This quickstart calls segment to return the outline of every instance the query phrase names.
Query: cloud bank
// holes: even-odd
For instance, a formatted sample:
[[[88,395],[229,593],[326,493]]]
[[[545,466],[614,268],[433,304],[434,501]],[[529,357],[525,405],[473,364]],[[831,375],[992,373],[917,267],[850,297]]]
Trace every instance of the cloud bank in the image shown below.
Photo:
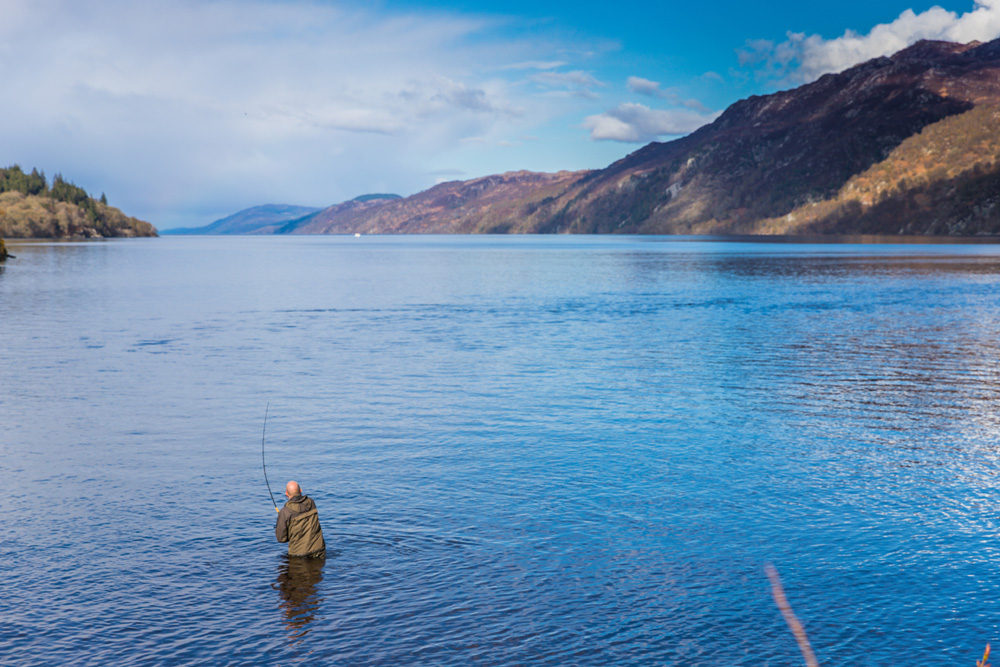
[[[908,8],[892,22],[875,26],[865,35],[849,30],[839,37],[827,40],[820,36],[789,32],[785,41],[778,43],[765,40],[749,41],[738,53],[741,65],[757,68],[761,76],[790,84],[798,84],[812,81],[827,73],[837,72],[875,57],[890,55],[922,39],[941,40],[964,43],[976,40],[984,42],[1000,37],[1000,0],[977,0],[972,10],[961,15],[936,6],[918,14]]]
[[[468,146],[507,147],[542,124],[564,116],[604,84],[566,57],[575,50],[556,35],[520,33],[502,20],[434,12],[387,12],[305,1],[233,0],[157,2],[153,0],[114,0],[83,4],[68,0],[0,0],[0,82],[5,97],[0,128],[0,167],[15,162],[63,174],[88,190],[106,191],[112,204],[162,227],[203,224],[243,207],[273,201],[325,206],[369,191],[414,191],[432,184],[434,167],[450,167],[448,155],[465,155],[466,166],[485,150]]]

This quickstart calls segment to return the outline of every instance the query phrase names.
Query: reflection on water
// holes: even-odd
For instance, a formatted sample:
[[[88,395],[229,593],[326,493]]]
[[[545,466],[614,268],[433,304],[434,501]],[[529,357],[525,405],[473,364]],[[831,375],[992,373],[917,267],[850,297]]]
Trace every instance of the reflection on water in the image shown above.
[[[309,626],[316,618],[317,612],[324,599],[318,594],[318,587],[323,579],[323,568],[326,561],[325,557],[312,558],[292,557],[284,555],[278,568],[275,588],[280,594],[281,600],[280,605],[285,627],[289,632],[290,640],[301,641],[309,631]]]

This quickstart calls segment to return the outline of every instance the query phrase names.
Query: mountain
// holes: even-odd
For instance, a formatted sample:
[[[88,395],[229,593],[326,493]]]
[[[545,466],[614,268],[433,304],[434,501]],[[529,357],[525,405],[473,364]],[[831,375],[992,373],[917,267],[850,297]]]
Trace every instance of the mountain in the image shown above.
[[[82,189],[56,175],[50,186],[43,172],[33,169],[29,175],[17,165],[0,169],[0,237],[17,238],[123,237],[156,236],[158,231],[151,224],[123,214],[119,209],[109,206],[105,195],[96,200]]]
[[[1000,143],[992,139],[1000,96],[1000,40],[986,45],[923,41],[892,56],[875,59],[793,90],[743,100],[731,106],[715,122],[676,142],[650,145],[599,172],[561,200],[546,224],[562,231],[609,231],[617,227],[631,231],[666,233],[974,233],[995,231],[1000,213],[986,192],[978,203],[986,206],[971,221],[972,210],[953,210],[947,225],[933,213],[967,177],[981,179],[988,171],[996,182]],[[896,210],[903,215],[888,227],[876,208]],[[926,151],[927,159],[915,163],[914,154]],[[977,165],[984,173],[975,177]]]
[[[288,222],[321,210],[317,208],[300,206],[267,204],[246,209],[221,219],[215,221],[206,226],[194,228],[178,228],[163,230],[162,235],[241,234],[266,234],[273,233],[279,228]]]
[[[417,233],[520,232],[524,233],[809,234],[819,233],[1000,234],[1000,87],[1000,39],[986,44],[922,41],[889,57],[877,58],[794,89],[746,99],[732,105],[712,123],[679,140],[648,145],[602,170],[549,174],[519,172],[439,185],[405,199],[328,208],[280,231],[296,233]]]
[[[471,180],[444,183],[410,197],[386,200],[352,201],[334,206],[286,226],[280,233],[317,234],[348,233],[466,233],[524,231],[517,225],[527,206],[566,191],[567,186],[579,179],[580,173],[562,172],[555,174],[542,174],[530,172],[515,172]]]
[[[391,194],[370,194],[357,197],[349,201],[326,208],[289,222],[276,230],[280,234],[293,233],[305,234],[336,233],[328,228],[326,221],[340,217],[349,217],[353,214],[358,214],[364,211],[379,207],[384,204],[402,199],[399,195]]]
[[[350,201],[326,209],[300,206],[267,204],[246,209],[202,227],[192,228],[179,228],[163,230],[162,234],[177,235],[186,235],[217,234],[222,235],[286,233],[308,223],[316,214],[326,210],[342,208],[347,209],[354,207],[364,208],[373,202],[380,202],[402,198],[398,195],[379,193],[362,195]]]

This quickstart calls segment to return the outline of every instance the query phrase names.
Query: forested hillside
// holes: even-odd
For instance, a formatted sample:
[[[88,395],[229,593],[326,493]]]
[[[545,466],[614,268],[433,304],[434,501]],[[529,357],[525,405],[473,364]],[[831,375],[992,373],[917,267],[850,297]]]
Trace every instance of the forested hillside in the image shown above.
[[[126,215],[116,208],[109,206],[104,193],[96,200],[83,189],[66,180],[60,175],[56,175],[50,186],[43,172],[34,169],[28,174],[18,165],[0,169],[0,237],[17,238],[124,237],[157,236],[156,230],[151,224]]]

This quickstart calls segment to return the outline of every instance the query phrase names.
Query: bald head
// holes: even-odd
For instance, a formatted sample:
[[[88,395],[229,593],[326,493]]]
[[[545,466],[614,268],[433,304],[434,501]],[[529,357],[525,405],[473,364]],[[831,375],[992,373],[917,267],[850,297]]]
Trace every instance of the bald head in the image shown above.
[[[289,481],[286,485],[285,493],[287,497],[292,498],[301,494],[301,489],[299,485],[296,481]]]

